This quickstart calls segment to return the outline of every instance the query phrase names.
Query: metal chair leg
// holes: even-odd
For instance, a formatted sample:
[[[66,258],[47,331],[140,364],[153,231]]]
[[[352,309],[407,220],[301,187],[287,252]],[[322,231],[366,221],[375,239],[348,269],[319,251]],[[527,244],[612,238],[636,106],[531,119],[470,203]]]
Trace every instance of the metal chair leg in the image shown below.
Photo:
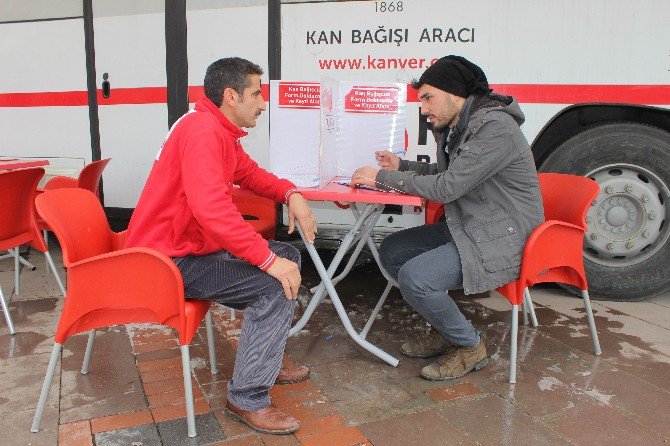
[[[516,383],[516,373],[517,351],[518,325],[518,317],[519,305],[513,305],[512,313],[511,328],[511,333],[510,338],[511,342],[510,359],[509,382],[513,384]]]
[[[48,232],[47,230],[43,230],[42,233],[48,250],[49,243],[48,242]],[[48,258],[45,263],[46,263],[45,268],[47,273],[49,273],[50,266],[48,260]]]
[[[4,313],[5,318],[7,323],[10,335],[14,335],[15,331],[14,327],[9,310],[2,291],[1,286],[0,288],[0,304]]]
[[[84,359],[81,371],[81,374],[85,375],[88,374],[90,361],[93,347],[96,331],[94,328],[89,333]]]
[[[51,268],[58,285],[63,296],[66,296],[66,292],[62,281],[53,261],[51,256],[50,255],[49,251],[47,251],[44,253],[48,263],[51,265]]]
[[[20,294],[19,273],[20,274],[19,252],[19,247],[17,247],[13,250],[15,261],[15,294],[18,295]]]
[[[589,326],[596,356],[600,356],[602,352],[600,346],[597,332],[590,302],[589,294],[587,290],[582,290],[581,293],[584,301],[584,305],[587,316]]]
[[[524,300],[526,303],[528,311],[529,310],[531,321],[533,327],[537,327],[538,325],[537,319],[531,297],[528,288],[526,287],[524,291]]]
[[[231,308],[230,311],[231,316],[231,320],[236,320],[236,310]]]
[[[184,385],[185,398],[187,418],[188,434],[189,437],[194,437],[197,435],[195,421],[193,395],[191,375],[189,347],[188,345],[182,345],[180,346],[182,357],[182,362]]]
[[[524,294],[524,297],[522,301],[521,309],[523,317],[523,325],[527,325],[529,324],[528,315],[528,309],[526,299]]]
[[[218,369],[214,343],[213,326],[212,321],[211,310],[207,312],[205,319],[206,324],[207,340],[209,352],[211,375],[218,373]]]
[[[40,395],[34,418],[31,428],[31,432],[35,433],[39,431],[39,429],[49,390],[60,354],[63,345],[55,342],[54,345],[47,370],[45,378]]]

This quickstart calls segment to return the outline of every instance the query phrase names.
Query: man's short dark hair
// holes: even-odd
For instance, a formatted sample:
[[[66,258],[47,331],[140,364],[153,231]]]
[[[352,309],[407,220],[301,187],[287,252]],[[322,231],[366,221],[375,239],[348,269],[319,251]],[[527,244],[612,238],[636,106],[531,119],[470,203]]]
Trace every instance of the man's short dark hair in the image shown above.
[[[249,61],[238,57],[229,57],[220,59],[212,63],[207,69],[204,81],[204,89],[206,97],[212,101],[217,107],[221,107],[223,91],[227,88],[232,88],[242,96],[245,88],[249,87],[251,83],[248,76],[253,74],[262,75],[263,71],[260,66]]]

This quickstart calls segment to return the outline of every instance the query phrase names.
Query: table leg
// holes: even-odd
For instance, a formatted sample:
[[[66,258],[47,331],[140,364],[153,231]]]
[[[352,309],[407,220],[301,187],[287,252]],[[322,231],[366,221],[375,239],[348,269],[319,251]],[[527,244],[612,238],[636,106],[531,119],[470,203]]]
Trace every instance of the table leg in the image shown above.
[[[313,261],[336,310],[347,332],[353,340],[365,349],[394,367],[398,365],[398,360],[372,344],[363,338],[355,331],[339,298],[330,278],[333,275],[326,270],[313,244],[308,243],[305,238],[299,224],[296,224],[297,227],[308,251]]]
[[[343,239],[342,243],[337,252],[328,269],[328,280],[334,275],[341,261],[356,237],[359,230],[369,215],[376,211],[381,215],[381,210],[373,204],[368,204],[360,216],[353,226]],[[322,276],[322,282],[317,288],[301,319],[295,324],[289,332],[289,336],[293,336],[302,329],[309,320],[314,311],[324,298],[326,294],[326,289]],[[306,246],[310,244],[305,241]],[[367,226],[366,230],[371,230]]]

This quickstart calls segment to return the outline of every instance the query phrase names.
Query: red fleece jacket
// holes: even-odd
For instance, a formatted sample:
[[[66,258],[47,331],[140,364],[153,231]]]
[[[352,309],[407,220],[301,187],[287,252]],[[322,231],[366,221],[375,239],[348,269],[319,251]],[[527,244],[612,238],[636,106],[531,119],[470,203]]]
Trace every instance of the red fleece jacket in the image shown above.
[[[150,247],[173,257],[189,255],[204,255],[224,250],[264,270],[268,269],[276,258],[265,241],[241,215],[232,200],[233,184],[279,202],[286,203],[295,186],[287,180],[280,179],[261,168],[244,152],[239,139],[247,134],[229,121],[209,99],[205,98],[196,103],[195,108],[181,118],[172,126],[154,164],[129,225],[125,247]]]

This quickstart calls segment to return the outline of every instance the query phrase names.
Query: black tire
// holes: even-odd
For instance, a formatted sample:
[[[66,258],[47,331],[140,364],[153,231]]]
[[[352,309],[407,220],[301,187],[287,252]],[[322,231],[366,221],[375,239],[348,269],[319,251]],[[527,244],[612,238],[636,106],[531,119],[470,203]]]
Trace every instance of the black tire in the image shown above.
[[[623,191],[619,194],[628,209],[637,209],[627,215],[625,222],[631,221],[631,233],[639,229],[637,239],[628,242],[620,240],[615,244],[606,239],[611,234],[605,231],[602,239],[595,233],[603,212],[594,207],[590,226],[590,238],[585,239],[585,265],[591,298],[600,300],[631,301],[644,300],[670,290],[670,215],[670,133],[651,126],[633,123],[614,123],[596,126],[579,133],[562,144],[543,162],[539,171],[567,173],[592,177],[601,183],[622,185],[625,181],[628,195]],[[608,244],[606,249],[625,250],[621,245],[626,243],[638,247],[648,243],[641,252],[636,254],[607,257],[610,253],[604,249],[599,250],[590,245],[597,242]],[[618,196],[617,187],[609,187],[609,197],[603,190],[596,201],[606,210],[615,207],[604,202]],[[634,174],[639,178],[641,187],[652,185],[658,190],[658,194],[633,194],[632,190],[638,188]],[[623,175],[619,183],[606,183],[611,180],[618,181],[611,175]],[[654,231],[645,231],[645,225],[653,225]],[[644,231],[648,239],[641,238]],[[617,237],[629,237],[625,234]],[[628,188],[629,181],[633,186]]]

